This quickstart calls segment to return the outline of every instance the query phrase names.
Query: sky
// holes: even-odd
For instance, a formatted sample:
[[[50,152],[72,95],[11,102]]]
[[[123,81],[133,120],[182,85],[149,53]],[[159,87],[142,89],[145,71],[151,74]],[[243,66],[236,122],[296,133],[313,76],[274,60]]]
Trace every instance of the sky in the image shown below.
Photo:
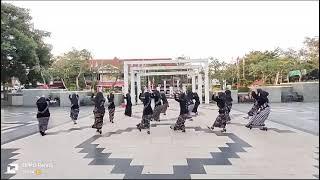
[[[35,28],[52,32],[51,37],[45,41],[53,45],[52,54],[59,55],[70,50],[74,47],[78,49],[87,49],[92,53],[94,58],[100,59],[121,58],[173,58],[183,55],[192,58],[202,58],[215,57],[227,62],[230,62],[254,50],[272,50],[277,47],[298,49],[302,47],[305,37],[319,36],[319,1],[239,1],[148,1],[117,1],[93,1],[3,1],[11,3],[17,6],[30,9]]]

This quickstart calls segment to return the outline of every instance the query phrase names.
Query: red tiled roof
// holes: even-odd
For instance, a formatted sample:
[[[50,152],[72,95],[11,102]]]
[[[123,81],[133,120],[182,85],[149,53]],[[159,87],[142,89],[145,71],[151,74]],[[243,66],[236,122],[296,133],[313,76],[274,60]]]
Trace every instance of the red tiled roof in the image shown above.
[[[97,86],[106,87],[112,87],[112,86],[114,82],[110,81],[106,82],[98,82]],[[118,81],[117,81],[115,85],[115,87],[120,87],[124,86],[124,81],[120,81],[122,80]]]

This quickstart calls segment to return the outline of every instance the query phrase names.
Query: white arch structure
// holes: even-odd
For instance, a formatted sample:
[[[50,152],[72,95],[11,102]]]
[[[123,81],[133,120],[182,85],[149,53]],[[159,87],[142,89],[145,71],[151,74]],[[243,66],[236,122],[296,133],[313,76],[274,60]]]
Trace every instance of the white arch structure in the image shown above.
[[[136,103],[136,96],[134,88],[135,88],[135,82],[137,82],[137,93],[139,94],[141,91],[141,84],[140,82],[141,76],[146,76],[167,75],[190,75],[192,78],[192,91],[195,92],[196,90],[196,84],[195,77],[198,76],[198,92],[200,99],[200,103],[202,103],[202,76],[199,72],[202,67],[201,63],[204,65],[205,79],[204,85],[205,91],[205,103],[209,105],[209,80],[208,76],[209,64],[208,59],[189,59],[187,60],[165,60],[143,61],[124,61],[124,92],[127,93],[129,88],[128,86],[129,82],[129,66],[130,68],[131,94],[132,104],[135,105]],[[172,63],[176,63],[178,64],[183,63],[183,65],[172,66],[162,66],[140,67],[130,67],[130,65],[138,65],[155,64],[159,65],[164,64],[169,64]],[[183,70],[188,70],[186,71],[181,71],[169,72],[171,71],[163,72],[145,72],[146,70],[150,71],[151,70],[174,70],[172,69]],[[184,65],[186,63],[200,63],[200,65]],[[165,82],[164,80],[164,86],[166,86]]]

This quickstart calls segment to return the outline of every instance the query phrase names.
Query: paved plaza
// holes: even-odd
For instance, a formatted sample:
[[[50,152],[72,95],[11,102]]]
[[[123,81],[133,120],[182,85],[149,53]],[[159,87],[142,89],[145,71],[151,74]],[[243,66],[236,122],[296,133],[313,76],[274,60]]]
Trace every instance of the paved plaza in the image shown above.
[[[248,129],[243,126],[249,121],[242,118],[251,107],[251,104],[235,104],[231,113],[232,123],[227,125],[227,133],[221,133],[219,129],[209,130],[206,126],[211,126],[217,115],[218,109],[215,104],[205,105],[200,105],[199,116],[194,117],[192,121],[186,120],[186,132],[174,131],[169,128],[177,119],[179,112],[178,103],[169,99],[170,106],[166,116],[161,115],[161,122],[151,122],[151,135],[147,134],[146,130],[138,131],[135,126],[141,121],[142,111],[142,105],[133,106],[133,117],[124,117],[124,108],[116,107],[115,124],[110,123],[106,113],[102,136],[98,134],[91,127],[93,121],[92,107],[81,107],[79,123],[75,125],[70,121],[67,108],[52,108],[52,114],[47,135],[43,137],[35,129],[23,134],[24,130],[37,127],[34,108],[22,110],[2,109],[1,126],[1,178],[85,178],[96,179],[100,178],[121,179],[150,179],[154,178],[183,179],[247,178],[252,179],[262,178],[311,179],[319,179],[319,130],[319,105],[315,103],[309,104],[271,104],[272,109],[270,119],[265,122],[269,131],[262,131],[258,129]],[[18,135],[12,133],[21,131]]]

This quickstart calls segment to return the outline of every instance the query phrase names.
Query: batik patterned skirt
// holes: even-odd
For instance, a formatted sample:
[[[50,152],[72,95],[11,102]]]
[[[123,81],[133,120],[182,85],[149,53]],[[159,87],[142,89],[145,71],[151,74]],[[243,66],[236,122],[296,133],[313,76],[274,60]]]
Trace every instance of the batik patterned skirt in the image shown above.
[[[166,113],[167,109],[169,106],[169,105],[170,104],[166,103],[162,105],[162,109],[161,113]]]
[[[270,107],[266,107],[264,108],[253,115],[250,121],[247,125],[248,127],[248,125],[259,126],[264,126],[264,124],[269,115],[271,111],[271,108]]]
[[[94,112],[94,119],[95,117],[94,126],[93,124],[92,128],[101,129],[103,125],[103,121],[104,115],[106,113]]]
[[[72,120],[77,120],[78,119],[79,109],[73,109],[71,108],[70,112],[70,116]]]
[[[160,114],[162,110],[162,105],[159,105],[155,107],[154,110],[153,115],[153,119],[156,121],[160,121]]]
[[[38,124],[39,128],[39,131],[44,132],[47,130],[48,125],[49,117],[39,117],[41,118],[37,118],[39,122],[39,126]]]
[[[152,117],[153,117],[152,113],[151,115],[143,115],[142,118],[141,124],[140,122],[137,126],[141,128],[142,129],[150,129],[150,123]]]
[[[226,108],[222,110],[219,110],[222,112],[219,112],[219,114],[216,119],[213,125],[213,127],[225,128],[226,127],[226,123],[228,120],[228,114],[226,110]]]
[[[188,116],[188,114],[181,114],[183,115],[179,115],[178,119],[175,124],[174,128],[178,130],[184,130],[185,128],[185,122]]]
[[[108,109],[109,113],[109,120],[112,121],[113,121],[114,118],[115,108],[111,108],[113,109]]]

